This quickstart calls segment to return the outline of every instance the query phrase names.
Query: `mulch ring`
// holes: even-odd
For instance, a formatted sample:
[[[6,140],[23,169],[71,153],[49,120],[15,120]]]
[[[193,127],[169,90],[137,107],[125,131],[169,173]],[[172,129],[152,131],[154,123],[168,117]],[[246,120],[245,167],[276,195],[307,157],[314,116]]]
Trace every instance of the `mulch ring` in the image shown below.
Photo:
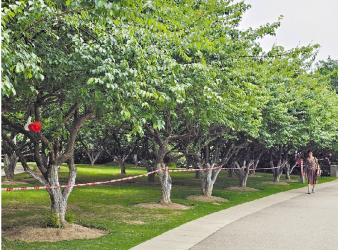
[[[46,228],[41,225],[25,226],[18,226],[11,228],[6,229],[2,229],[2,235],[5,239],[13,241],[15,240],[19,240],[27,242],[32,242],[37,241],[41,242],[44,241],[53,242],[65,240],[82,239],[91,239],[100,237],[109,234],[109,232],[104,230],[94,228],[90,228],[75,224],[73,224],[66,228]]]
[[[258,189],[249,187],[230,187],[226,189],[228,189],[228,190],[243,191],[258,191]]]

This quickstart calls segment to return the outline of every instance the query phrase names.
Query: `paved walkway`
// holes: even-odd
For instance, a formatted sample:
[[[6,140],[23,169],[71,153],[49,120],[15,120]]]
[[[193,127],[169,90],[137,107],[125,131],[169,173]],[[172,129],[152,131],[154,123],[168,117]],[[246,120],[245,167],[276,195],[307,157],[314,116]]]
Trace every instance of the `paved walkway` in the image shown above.
[[[23,165],[16,165],[14,172],[14,174],[19,174],[25,172],[22,166]],[[5,172],[2,166],[1,168],[1,176],[5,176]]]
[[[331,182],[316,185],[316,194],[307,194],[307,187],[288,191],[266,197],[211,214],[197,220],[189,222],[130,249],[135,250],[208,250],[206,249],[219,250],[235,249],[242,250],[299,250],[303,249],[320,250],[334,250],[338,249],[338,179]]]

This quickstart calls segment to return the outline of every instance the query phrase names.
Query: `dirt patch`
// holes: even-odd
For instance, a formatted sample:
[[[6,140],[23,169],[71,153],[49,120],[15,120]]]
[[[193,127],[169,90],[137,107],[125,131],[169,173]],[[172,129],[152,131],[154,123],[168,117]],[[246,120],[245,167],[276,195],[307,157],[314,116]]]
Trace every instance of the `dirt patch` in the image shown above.
[[[227,189],[231,190],[240,191],[257,191],[259,190],[254,188],[248,187],[230,187]]]
[[[3,181],[2,180],[1,185],[26,185],[30,183],[19,181],[5,181],[7,180]]]
[[[153,209],[168,209],[173,210],[171,209],[182,210],[187,210],[193,208],[190,206],[184,205],[176,203],[172,203],[168,205],[163,205],[159,203],[155,203],[156,202],[152,203],[142,203],[134,205],[136,207],[148,208]]]
[[[247,176],[250,177],[264,177],[259,175],[254,174],[256,175],[251,174]]]
[[[191,195],[186,198],[189,200],[199,201],[206,202],[227,202],[228,200],[221,197],[212,196],[208,197],[203,195]]]
[[[122,221],[128,224],[139,225],[145,224],[145,222],[136,220],[132,220],[128,221],[124,220]]]
[[[287,182],[291,182],[295,183],[296,182],[301,182],[298,180],[287,179],[283,181]]]
[[[79,239],[91,239],[100,237],[108,234],[108,232],[103,230],[92,228],[85,227],[73,224],[69,227],[64,229],[50,228],[45,228],[41,226],[20,226],[13,228],[2,230],[2,235],[8,240],[19,240],[27,242],[42,241],[56,242],[57,241]]]
[[[262,184],[266,184],[281,185],[290,185],[288,183],[284,182],[278,182],[268,181],[266,182],[262,182]]]

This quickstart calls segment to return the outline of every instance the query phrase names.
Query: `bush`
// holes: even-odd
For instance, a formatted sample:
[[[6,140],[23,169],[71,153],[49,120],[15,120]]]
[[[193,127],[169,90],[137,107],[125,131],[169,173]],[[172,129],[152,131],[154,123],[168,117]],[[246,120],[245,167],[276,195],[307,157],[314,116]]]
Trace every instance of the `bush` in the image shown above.
[[[55,210],[50,211],[52,212],[48,212],[46,213],[44,223],[45,227],[60,228],[61,226],[60,221],[58,218]],[[73,214],[66,212],[65,219],[69,224],[72,224],[75,220],[76,216]]]
[[[66,220],[69,224],[73,224],[76,218],[76,215],[71,213],[66,212],[65,218]]]
[[[45,227],[59,228],[61,226],[60,223],[60,222],[56,214],[56,211],[54,210],[50,211],[52,212],[47,212],[45,216],[45,220],[44,223]]]

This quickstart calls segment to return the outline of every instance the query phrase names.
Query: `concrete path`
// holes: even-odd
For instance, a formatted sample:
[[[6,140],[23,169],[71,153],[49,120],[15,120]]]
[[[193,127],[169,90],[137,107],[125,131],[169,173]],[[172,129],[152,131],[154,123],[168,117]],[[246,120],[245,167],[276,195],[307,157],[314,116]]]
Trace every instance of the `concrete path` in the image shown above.
[[[16,165],[14,172],[14,174],[19,174],[25,172],[22,166],[23,165]],[[1,171],[1,176],[5,176],[5,172],[2,166]]]
[[[211,214],[199,219],[187,223],[158,236],[135,247],[130,249],[134,250],[208,250],[206,249],[219,250],[235,249],[242,250],[285,250],[289,249],[296,250],[306,249],[317,250],[334,250],[338,249],[338,179],[331,182],[316,185],[316,194],[307,194],[307,187],[288,191],[266,197]]]

